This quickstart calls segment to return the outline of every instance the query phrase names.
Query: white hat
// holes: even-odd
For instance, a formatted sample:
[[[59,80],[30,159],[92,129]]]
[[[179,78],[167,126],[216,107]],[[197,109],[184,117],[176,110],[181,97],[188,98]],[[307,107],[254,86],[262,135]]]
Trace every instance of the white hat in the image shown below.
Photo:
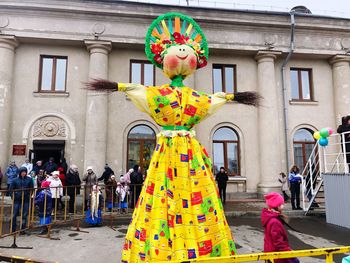
[[[88,171],[89,170],[93,170],[93,167],[91,166],[89,166],[85,169]]]
[[[54,171],[50,174],[53,175],[57,175],[57,176],[61,173],[58,171]]]

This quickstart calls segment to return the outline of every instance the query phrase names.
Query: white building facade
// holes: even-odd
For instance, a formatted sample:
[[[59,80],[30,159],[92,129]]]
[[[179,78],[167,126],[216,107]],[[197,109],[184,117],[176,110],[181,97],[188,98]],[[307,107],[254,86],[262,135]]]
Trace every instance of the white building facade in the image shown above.
[[[264,98],[261,106],[257,108],[227,102],[216,114],[196,126],[197,137],[212,157],[215,169],[224,165],[232,175],[228,191],[265,192],[279,187],[278,174],[282,171],[286,173],[288,164],[295,164],[303,168],[314,143],[311,133],[323,127],[336,128],[341,122],[341,117],[350,114],[350,57],[347,52],[350,47],[350,20],[346,19],[305,15],[295,15],[295,50],[286,64],[282,80],[282,67],[290,50],[291,32],[291,17],[289,13],[265,12],[182,7],[114,1],[62,1],[26,0],[22,1],[1,1],[0,9],[0,165],[4,171],[11,159],[21,163],[27,155],[34,161],[52,156],[57,160],[65,156],[68,163],[78,165],[82,174],[88,165],[92,165],[97,173],[101,173],[105,163],[109,163],[118,176],[137,163],[146,170],[160,128],[145,114],[136,109],[123,93],[104,94],[91,92],[84,89],[84,83],[92,78],[102,78],[122,82],[134,82],[149,85],[159,85],[170,82],[159,69],[155,69],[146,59],[144,45],[147,28],[158,15],[168,12],[182,12],[194,18],[205,33],[209,44],[209,59],[207,67],[198,71],[184,83],[202,92],[258,91]]]

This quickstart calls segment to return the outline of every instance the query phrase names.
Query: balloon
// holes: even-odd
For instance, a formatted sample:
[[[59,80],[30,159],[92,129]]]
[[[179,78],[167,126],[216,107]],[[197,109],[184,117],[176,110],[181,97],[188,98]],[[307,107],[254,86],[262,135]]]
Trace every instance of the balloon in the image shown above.
[[[313,137],[317,140],[319,140],[321,137],[320,133],[317,131],[318,132],[314,132]]]
[[[321,137],[325,138],[329,136],[329,133],[327,128],[322,128],[319,133],[320,133]]]
[[[320,138],[318,142],[319,144],[319,145],[323,146],[327,146],[328,144],[328,139],[326,138],[321,138],[321,140]]]
[[[331,134],[332,136],[333,132],[332,128],[328,127],[327,129],[330,136]]]

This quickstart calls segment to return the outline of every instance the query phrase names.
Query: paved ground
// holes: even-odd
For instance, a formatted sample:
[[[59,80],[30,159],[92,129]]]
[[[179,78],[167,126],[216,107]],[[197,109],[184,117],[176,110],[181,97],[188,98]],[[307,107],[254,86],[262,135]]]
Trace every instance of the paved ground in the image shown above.
[[[37,237],[34,232],[29,236],[22,236],[18,237],[17,244],[20,246],[32,246],[33,250],[11,249],[0,249],[0,253],[25,256],[53,261],[63,262],[82,262],[86,263],[99,262],[120,262],[120,253],[124,237],[127,230],[127,226],[125,220],[113,230],[109,227],[84,228],[82,229],[90,232],[88,233],[70,231],[68,227],[54,230],[53,236],[61,238],[58,240],[50,240],[43,238]],[[288,229],[291,245],[294,249],[301,249],[327,247],[346,245],[350,245],[350,230],[325,223],[325,218],[317,216],[312,217],[298,218],[291,218],[290,224],[302,232],[302,234]],[[248,217],[244,216],[238,217],[228,216],[228,220],[235,238],[239,254],[261,252],[263,245],[263,231],[260,225],[260,219],[257,217]],[[305,258],[300,262],[312,263],[324,262],[324,259],[316,258]],[[11,245],[12,239],[8,237],[1,240],[1,245]],[[341,256],[335,258],[335,262],[341,262]]]

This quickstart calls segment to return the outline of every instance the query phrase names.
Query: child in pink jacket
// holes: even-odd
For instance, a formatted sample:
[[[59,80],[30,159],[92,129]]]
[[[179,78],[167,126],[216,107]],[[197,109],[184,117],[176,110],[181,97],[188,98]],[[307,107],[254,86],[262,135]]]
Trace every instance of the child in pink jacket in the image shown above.
[[[268,207],[269,208],[263,208],[262,212],[261,217],[262,224],[264,228],[264,252],[271,252],[290,251],[292,250],[288,242],[288,238],[287,233],[283,225],[287,217],[282,213],[284,202],[284,198],[280,194],[275,192],[272,192],[264,196]],[[299,263],[299,260],[297,258],[287,259],[278,259],[273,262],[277,263]]]

